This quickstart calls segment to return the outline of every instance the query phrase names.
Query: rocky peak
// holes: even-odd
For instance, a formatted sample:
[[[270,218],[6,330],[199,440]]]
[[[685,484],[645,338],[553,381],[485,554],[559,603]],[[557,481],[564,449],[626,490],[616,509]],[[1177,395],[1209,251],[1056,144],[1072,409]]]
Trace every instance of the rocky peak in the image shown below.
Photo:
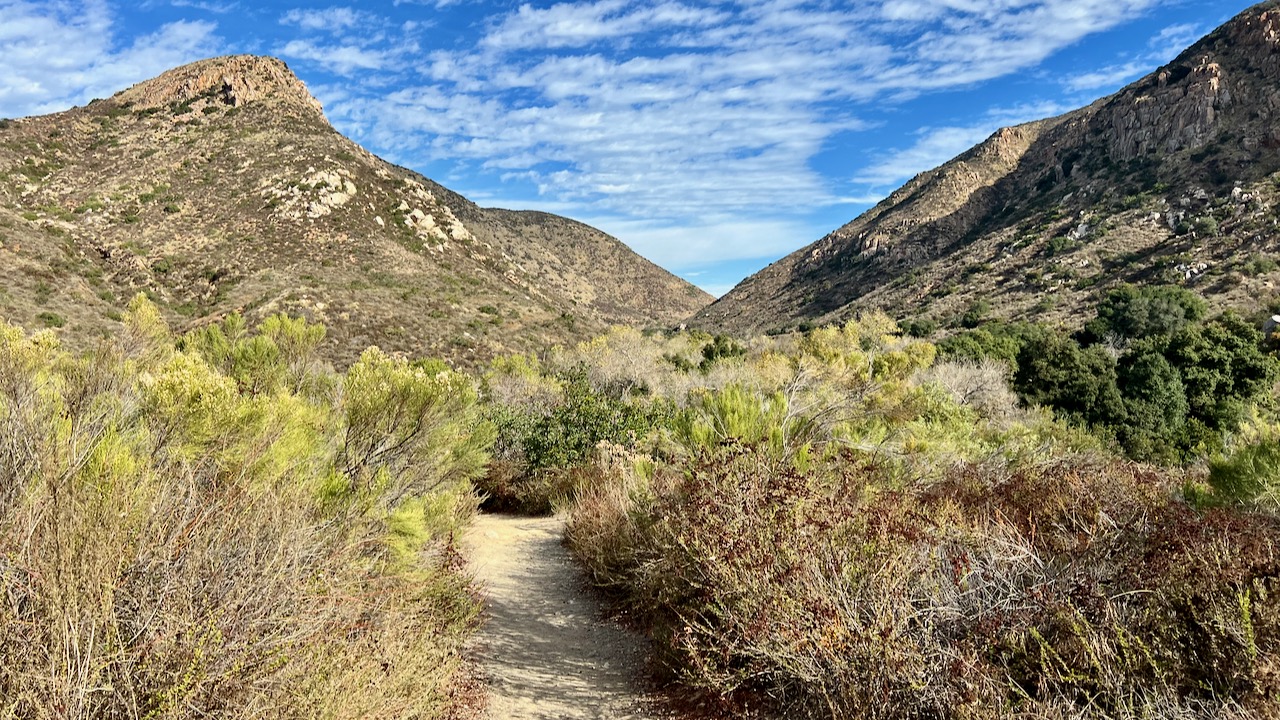
[[[1100,293],[1120,282],[1179,282],[1194,286],[1219,306],[1256,307],[1258,300],[1276,293],[1278,271],[1254,268],[1246,259],[1278,257],[1280,189],[1280,0],[1268,0],[1246,11],[1191,46],[1170,63],[1116,93],[1058,117],[1002,130],[954,160],[916,176],[884,201],[827,236],[762,270],[693,318],[693,326],[739,330],[795,327],[797,323],[838,321],[875,306],[903,316],[922,314],[941,322],[958,320],[973,302],[990,302],[1001,316],[1075,322]]]
[[[1152,82],[1139,91],[1124,93],[1111,107],[1112,141],[1110,147],[1110,156],[1119,162],[1163,152],[1171,153],[1185,149],[1201,147],[1216,134],[1219,115],[1232,99],[1221,66],[1207,54],[1193,60],[1183,60],[1161,70],[1154,75]]]
[[[1241,16],[1233,23],[1228,26],[1228,31],[1234,44],[1240,47],[1264,47],[1273,51],[1280,46],[1280,10],[1268,9],[1255,14],[1246,13]]]
[[[1031,123],[1021,126],[1001,128],[986,140],[971,151],[968,158],[961,158],[1006,164],[1015,162],[1021,158],[1029,146],[1039,135],[1039,123]]]
[[[239,55],[208,59],[170,70],[155,78],[138,84],[118,94],[117,98],[139,109],[154,108],[197,101],[203,99],[236,107],[262,100],[285,103],[323,113],[322,105],[312,96],[303,83],[280,59],[262,56]]]
[[[876,255],[891,248],[897,238],[909,235],[914,229],[952,214],[970,200],[975,193],[992,185],[1010,172],[1049,123],[1041,121],[998,130],[976,147],[937,169],[918,175],[908,184],[891,195],[882,205],[887,210],[881,214],[863,216],[835,231],[809,249],[803,261],[811,265],[854,248],[858,255]]]
[[[1270,118],[1280,113],[1280,92],[1275,89],[1273,79],[1280,74],[1280,11],[1274,1],[1249,9],[1187,50],[1169,64],[1118,95],[1109,110],[1111,158],[1121,161],[1203,147],[1220,135],[1222,118],[1232,104],[1242,103],[1265,120],[1256,127],[1237,128],[1250,148],[1262,143],[1273,147],[1280,144],[1280,132],[1270,128]]]

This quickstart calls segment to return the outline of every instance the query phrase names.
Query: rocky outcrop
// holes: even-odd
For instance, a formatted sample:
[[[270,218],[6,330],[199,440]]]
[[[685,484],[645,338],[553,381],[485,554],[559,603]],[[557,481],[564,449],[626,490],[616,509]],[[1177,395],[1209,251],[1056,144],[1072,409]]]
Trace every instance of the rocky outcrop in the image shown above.
[[[1043,317],[1049,307],[1060,322],[1075,322],[1096,293],[1116,282],[1182,282],[1199,286],[1217,283],[1203,293],[1234,299],[1275,291],[1272,284],[1241,257],[1280,258],[1280,145],[1280,0],[1270,0],[1250,9],[1190,47],[1169,64],[1115,94],[1060,117],[1002,130],[948,163],[917,176],[872,209],[828,235],[757,273],[691,320],[693,326],[744,332],[783,329],[807,323],[837,321],[873,307],[905,317],[925,314],[942,323],[954,321],[973,302],[991,303],[1005,317]]]
[[[1030,123],[1025,125],[1000,129],[978,146],[938,169],[919,175],[881,204],[893,208],[881,214],[863,216],[835,231],[811,247],[804,258],[809,264],[836,253],[847,251],[850,245],[861,255],[875,255],[891,248],[896,238],[906,237],[916,228],[951,214],[970,200],[975,192],[992,184],[1012,171],[1029,146],[1039,135],[1044,123]]]
[[[322,106],[283,61],[270,57],[242,55],[213,58],[177,68],[119,93],[117,99],[137,109],[157,108],[204,99],[234,107],[269,98],[277,102],[287,102],[322,113]]]
[[[1159,71],[1155,76],[1152,90],[1117,99],[1110,109],[1112,135],[1109,153],[1114,160],[1124,161],[1161,152],[1170,153],[1202,147],[1216,134],[1219,115],[1231,102],[1231,94],[1226,84],[1222,67],[1205,55],[1193,68],[1175,67]]]

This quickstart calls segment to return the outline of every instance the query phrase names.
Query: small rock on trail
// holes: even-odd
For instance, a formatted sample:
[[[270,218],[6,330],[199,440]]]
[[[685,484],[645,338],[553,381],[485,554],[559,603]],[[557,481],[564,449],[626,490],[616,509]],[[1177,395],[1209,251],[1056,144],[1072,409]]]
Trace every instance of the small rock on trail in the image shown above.
[[[498,720],[647,720],[661,716],[647,705],[639,680],[645,656],[644,639],[604,619],[599,604],[586,592],[584,576],[561,543],[564,524],[562,519],[517,517],[487,514],[478,516],[463,542],[473,572],[485,590],[489,617],[471,647],[489,687],[488,717]]]

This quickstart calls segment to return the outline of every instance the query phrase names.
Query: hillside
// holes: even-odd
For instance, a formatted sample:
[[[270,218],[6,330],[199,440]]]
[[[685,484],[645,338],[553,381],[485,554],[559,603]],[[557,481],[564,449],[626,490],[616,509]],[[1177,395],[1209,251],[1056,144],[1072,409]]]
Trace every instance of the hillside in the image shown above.
[[[1099,294],[1120,283],[1178,283],[1193,288],[1219,306],[1254,307],[1277,292],[1280,239],[1280,3],[1270,1],[1251,8],[1188,49],[1170,63],[1112,96],[1062,116],[998,131],[985,142],[940,167],[917,176],[871,210],[823,238],[760,271],[693,318],[692,325],[739,331],[780,331],[803,324],[843,320],[867,309],[884,308],[899,317],[923,317],[949,326],[965,315],[1031,319],[1076,325]]]
[[[254,319],[279,311],[302,315],[329,326],[324,356],[345,365],[369,344],[414,355],[441,355],[463,364],[481,361],[497,352],[528,350],[588,337],[610,324],[672,325],[711,301],[708,295],[636,255],[615,239],[584,224],[542,213],[486,209],[413,172],[385,162],[338,133],[326,120],[321,107],[283,62],[271,58],[238,56],[212,59],[176,69],[103,100],[54,115],[0,121],[0,317],[30,327],[58,327],[65,341],[76,346],[117,330],[122,305],[137,291],[146,291],[178,328],[195,326],[237,309]]]

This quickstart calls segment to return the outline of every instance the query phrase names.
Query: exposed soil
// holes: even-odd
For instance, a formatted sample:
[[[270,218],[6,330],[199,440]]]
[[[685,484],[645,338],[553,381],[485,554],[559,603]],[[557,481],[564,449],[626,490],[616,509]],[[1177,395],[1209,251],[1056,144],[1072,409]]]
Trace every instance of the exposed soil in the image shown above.
[[[488,717],[498,720],[586,719],[615,720],[644,720],[666,716],[646,694],[641,682],[646,640],[605,619],[602,609],[590,593],[582,573],[561,543],[563,521],[555,518],[533,518],[486,514],[478,517],[463,542],[473,571],[486,592],[488,618],[471,649],[489,689]]]

